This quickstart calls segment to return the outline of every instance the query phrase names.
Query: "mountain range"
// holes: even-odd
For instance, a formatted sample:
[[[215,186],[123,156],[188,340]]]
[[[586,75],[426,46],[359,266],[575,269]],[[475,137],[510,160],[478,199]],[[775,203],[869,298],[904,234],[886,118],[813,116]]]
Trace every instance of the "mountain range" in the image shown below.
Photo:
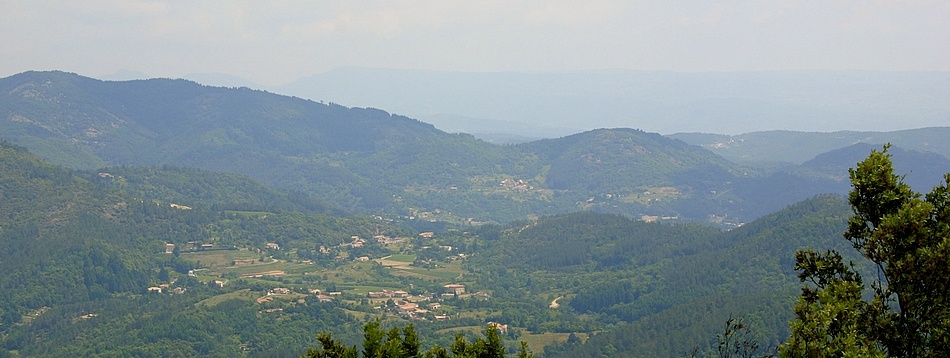
[[[729,135],[698,133],[677,133],[668,136],[691,144],[701,146],[734,162],[755,166],[766,166],[778,163],[800,164],[811,159],[820,154],[860,143],[880,145],[889,143],[901,148],[922,152],[931,152],[950,158],[950,145],[943,139],[950,135],[950,127],[930,127],[925,128],[884,132],[841,131],[828,133],[808,132],[778,131],[755,132],[738,135]]]
[[[412,238],[414,231],[375,219],[320,213],[321,208],[257,184],[246,177],[191,169],[126,166],[99,171],[77,171],[46,163],[20,148],[0,143],[0,267],[7,273],[0,278],[0,355],[54,356],[108,354],[143,356],[295,355],[315,343],[314,330],[331,331],[351,343],[360,336],[359,322],[379,316],[390,324],[403,318],[378,314],[380,308],[366,303],[367,289],[411,287],[410,293],[435,292],[446,282],[461,282],[478,294],[441,299],[442,309],[466,314],[444,322],[413,321],[429,341],[450,338],[453,330],[492,321],[518,327],[521,337],[537,342],[532,349],[547,356],[680,356],[692,348],[711,348],[716,331],[729,316],[747,317],[760,332],[764,344],[775,345],[784,338],[798,284],[792,267],[794,251],[802,247],[846,250],[849,244],[839,236],[850,213],[846,200],[837,196],[817,196],[730,231],[695,224],[669,225],[645,222],[617,215],[582,212],[515,222],[508,225],[482,225],[464,233],[454,229],[427,233],[435,239]],[[394,256],[425,257],[424,268],[404,269],[386,268]],[[370,240],[361,249],[338,243],[374,235],[416,243],[387,245]],[[327,303],[301,293],[314,289],[343,291],[337,302]],[[333,256],[348,251],[350,257],[366,255],[379,261],[363,262]],[[448,245],[468,259],[450,259],[440,245]],[[567,339],[568,333],[588,337],[587,343]],[[239,275],[264,270],[274,276]],[[293,293],[270,293],[282,287]],[[181,203],[203,203],[193,208]],[[330,255],[319,251],[332,246]],[[170,244],[181,250],[169,253]]]
[[[541,140],[515,145],[493,145],[466,134],[451,134],[414,119],[371,108],[351,108],[243,88],[210,87],[184,80],[155,79],[118,82],[97,80],[63,72],[28,72],[0,80],[1,138],[27,148],[49,161],[75,168],[94,168],[120,165],[175,166],[244,174],[274,187],[311,194],[346,211],[367,211],[393,218],[450,222],[509,221],[516,218],[589,210],[636,216],[733,223],[748,221],[792,203],[823,192],[840,192],[846,173],[835,167],[836,172],[819,174],[790,167],[740,165],[719,154],[715,145],[694,146],[673,138],[631,129],[600,129],[554,139]],[[941,144],[926,138],[913,148],[942,149]],[[923,159],[907,162],[932,167],[941,163]],[[939,128],[920,131],[929,134],[946,130]],[[912,173],[923,173],[929,170],[909,168]],[[855,151],[853,161],[862,158]]]
[[[693,348],[712,353],[724,321],[743,316],[766,347],[786,339],[793,302],[802,287],[793,268],[797,249],[838,250],[862,272],[874,272],[841,236],[852,210],[841,195],[848,190],[848,169],[881,144],[836,134],[780,132],[764,133],[776,145],[707,134],[665,136],[628,128],[601,129],[513,145],[494,145],[467,134],[447,133],[418,120],[371,108],[353,108],[243,88],[212,87],[185,80],[102,81],[62,72],[29,72],[0,80],[0,272],[0,356],[296,356],[316,345],[315,332],[326,331],[350,345],[361,340],[361,324],[379,319],[386,326],[414,323],[425,340],[448,346],[456,333],[469,334],[490,322],[510,326],[505,339],[527,341],[533,351],[548,357],[683,356]],[[947,128],[927,128],[916,131],[862,134],[889,141],[896,168],[919,191],[929,191],[950,168],[942,143],[927,136]],[[816,154],[804,159],[788,153],[796,140]],[[722,151],[724,141],[743,151],[731,156]],[[444,292],[449,284],[466,290]]]
[[[336,69],[268,89],[278,93],[357,106],[375,106],[423,120],[449,132],[518,134],[524,136],[560,136],[597,128],[626,127],[661,133],[698,132],[734,134],[778,128],[801,131],[836,131],[855,127],[877,131],[936,126],[946,122],[950,108],[944,99],[950,96],[950,72],[804,71],[751,71],[683,73],[678,72],[614,70],[578,72],[504,72],[470,73],[349,67]],[[468,118],[484,120],[475,123]]]
[[[247,87],[320,101],[330,101],[349,106],[371,106],[423,120],[444,131],[470,133],[481,139],[503,143],[517,143],[529,139],[554,138],[596,128],[628,127],[663,133],[722,133],[732,135],[743,133],[779,129],[802,132],[832,132],[858,128],[869,131],[888,131],[945,125],[950,110],[943,99],[950,95],[947,72],[822,71],[818,70],[706,72],[696,73],[618,70],[559,72],[481,72],[475,73],[353,67],[344,67],[296,80],[283,85],[265,86],[232,75],[220,73],[198,73],[182,75],[187,79],[212,86]],[[145,79],[148,75],[124,70],[97,78],[113,80]]]

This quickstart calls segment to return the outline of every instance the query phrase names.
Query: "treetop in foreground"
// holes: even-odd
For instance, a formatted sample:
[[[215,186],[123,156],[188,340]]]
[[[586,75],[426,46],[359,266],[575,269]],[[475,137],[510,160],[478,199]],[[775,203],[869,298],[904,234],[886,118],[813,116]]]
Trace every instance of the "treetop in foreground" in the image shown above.
[[[362,357],[369,358],[412,358],[416,357],[437,358],[503,358],[506,354],[500,333],[495,325],[488,325],[484,333],[485,338],[477,338],[470,342],[459,333],[448,350],[437,345],[422,353],[419,338],[412,323],[400,329],[394,327],[387,331],[381,330],[379,320],[367,322],[364,326],[364,337]],[[317,337],[321,347],[308,350],[303,358],[355,358],[360,357],[360,352],[355,346],[349,347],[336,340],[328,333],[319,333]],[[525,342],[521,342],[521,347],[517,357],[522,358],[534,357],[529,353]]]
[[[889,145],[885,145],[882,151],[873,150],[868,158],[849,171],[853,188],[848,198],[854,212],[844,236],[860,253],[877,267],[878,277],[869,284],[873,294],[867,301],[862,294],[867,287],[852,265],[844,263],[840,254],[833,251],[818,253],[808,250],[800,251],[796,258],[800,280],[812,283],[804,288],[795,309],[796,319],[791,322],[791,338],[779,349],[783,357],[851,356],[950,357],[950,234],[950,174],[945,174],[943,183],[924,196],[912,190],[894,171],[888,151]]]

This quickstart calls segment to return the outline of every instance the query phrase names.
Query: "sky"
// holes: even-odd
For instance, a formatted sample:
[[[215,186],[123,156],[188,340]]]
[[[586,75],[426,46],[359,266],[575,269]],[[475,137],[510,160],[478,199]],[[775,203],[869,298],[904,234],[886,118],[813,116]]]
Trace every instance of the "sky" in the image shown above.
[[[95,77],[123,71],[136,71],[151,77],[178,77],[194,73],[225,73],[271,87],[344,66],[475,72],[518,71],[565,71],[619,69],[693,72],[759,70],[810,70],[950,71],[950,1],[812,1],[808,0],[716,1],[575,1],[359,1],[1,1],[0,4],[0,77],[30,70],[62,70]]]

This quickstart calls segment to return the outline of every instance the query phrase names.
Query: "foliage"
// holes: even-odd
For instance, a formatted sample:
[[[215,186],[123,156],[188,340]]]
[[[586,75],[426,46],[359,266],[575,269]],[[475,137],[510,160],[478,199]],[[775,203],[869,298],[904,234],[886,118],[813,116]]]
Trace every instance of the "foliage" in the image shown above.
[[[814,287],[804,287],[796,309],[796,320],[791,323],[792,334],[780,352],[785,356],[833,356],[844,355],[918,357],[943,356],[950,354],[950,303],[946,294],[950,289],[950,174],[945,175],[945,184],[936,187],[924,197],[912,190],[893,170],[887,144],[882,151],[874,151],[849,172],[853,188],[848,198],[854,210],[844,236],[863,256],[877,267],[879,278],[872,282],[873,295],[869,301],[861,299],[865,286],[860,275],[835,252],[820,254],[807,250],[799,253],[796,264],[801,280],[811,282]]]
[[[189,169],[133,167],[109,168],[115,179],[47,164],[18,147],[0,145],[0,266],[7,274],[0,276],[0,341],[5,349],[26,356],[84,356],[99,355],[156,356],[234,355],[277,356],[299,355],[319,344],[312,332],[325,330],[344,352],[365,339],[366,322],[403,326],[409,322],[393,309],[375,309],[383,300],[367,298],[367,291],[402,290],[442,304],[437,314],[450,318],[437,321],[431,311],[408,330],[376,329],[378,351],[425,352],[416,341],[445,347],[431,354],[448,356],[493,345],[490,338],[466,335],[462,346],[452,335],[491,322],[509,325],[505,340],[525,339],[536,352],[546,343],[545,356],[664,356],[685,354],[683,346],[715,351],[713,336],[729,316],[743,315],[763,346],[772,346],[788,337],[789,310],[800,287],[792,267],[794,252],[804,247],[841,251],[848,243],[829,240],[847,228],[848,202],[837,196],[818,196],[729,231],[683,223],[646,223],[619,215],[587,212],[545,217],[505,225],[455,226],[443,222],[401,227],[368,215],[344,217],[312,209],[286,194],[236,176]],[[439,296],[444,283],[465,283],[466,295]],[[183,294],[148,294],[144,288],[161,284],[184,290]],[[344,291],[334,302],[321,302],[310,290]],[[351,244],[353,235],[368,239],[381,234],[396,243],[385,244],[369,239],[360,247]],[[287,296],[256,302],[278,286],[291,289]],[[242,190],[248,190],[247,207],[230,207]],[[372,260],[393,254],[398,268]],[[513,342],[501,349],[511,356],[520,351]],[[863,275],[873,271],[860,264],[853,269]],[[354,262],[355,255],[371,256],[370,262]],[[177,244],[171,254],[165,254],[165,243]],[[436,231],[432,237],[417,236],[418,231]],[[169,204],[194,204],[190,211]],[[252,277],[262,271],[287,273]],[[430,268],[408,265],[413,258]],[[228,281],[224,288],[209,281]],[[214,244],[202,252],[201,243]]]
[[[755,333],[745,321],[743,318],[734,318],[730,317],[726,322],[723,332],[717,335],[718,343],[714,352],[705,352],[701,355],[698,348],[695,348],[690,356],[695,358],[699,356],[706,357],[716,357],[725,358],[740,357],[744,358],[761,357],[772,357],[772,355],[760,355],[761,348],[759,340]]]
[[[224,207],[269,211],[303,207],[306,211],[329,212],[327,202],[343,211],[377,214],[398,220],[464,223],[492,221],[502,223],[524,218],[585,210],[634,216],[651,215],[701,221],[726,219],[733,226],[838,186],[834,179],[789,175],[767,176],[741,167],[702,148],[656,134],[628,129],[600,129],[566,137],[510,146],[495,146],[465,134],[450,134],[413,119],[370,108],[349,108],[241,88],[206,87],[189,81],[162,79],[110,82],[59,72],[29,72],[0,79],[0,109],[11,120],[0,122],[0,137],[31,149],[54,163],[74,168],[89,169],[107,167],[155,192],[129,192],[146,198],[158,191],[170,201],[193,195]],[[152,176],[142,166],[188,167],[246,175],[270,186],[313,196],[306,201],[275,197],[275,203],[261,202],[260,190],[233,178],[203,172],[195,183],[182,186],[182,169],[165,168],[163,176]],[[246,199],[233,190],[210,191],[215,181],[250,190]]]
[[[502,358],[506,355],[501,335],[496,327],[492,325],[487,325],[484,334],[485,338],[478,337],[471,341],[467,340],[462,334],[458,334],[448,350],[436,345],[424,353],[420,351],[420,343],[412,323],[401,329],[394,327],[387,332],[379,328],[381,323],[377,320],[365,323],[362,357],[395,358],[424,357],[491,358]],[[320,348],[309,349],[304,357],[314,358],[359,357],[359,351],[354,347],[347,347],[340,342],[333,339],[330,333],[319,333],[317,336],[320,343]],[[522,342],[518,357],[534,357],[527,349],[526,343]]]
[[[289,193],[267,187],[245,176],[236,174],[213,172],[198,169],[167,166],[157,167],[121,166],[98,169],[95,174],[90,174],[90,181],[98,182],[110,188],[115,188],[135,197],[165,201],[193,207],[216,210],[273,212],[278,211],[296,211],[343,214],[338,210],[334,210],[331,205],[302,193]]]
[[[292,325],[277,319],[278,315],[262,315],[253,300],[232,300],[209,307],[195,304],[220,292],[185,274],[201,265],[183,258],[194,253],[187,242],[212,242],[224,248],[239,244],[261,247],[279,235],[282,247],[316,251],[320,244],[338,243],[356,233],[367,238],[378,232],[398,234],[403,231],[389,229],[366,218],[345,218],[305,212],[281,212],[262,216],[229,214],[198,205],[192,210],[173,209],[159,193],[149,201],[131,196],[128,192],[147,192],[133,182],[118,189],[98,177],[41,162],[23,149],[0,142],[0,271],[0,342],[4,353],[11,349],[25,356],[91,356],[105,353],[133,356],[208,356],[237,354],[242,343],[249,352],[301,354],[301,348],[314,342],[311,334],[300,327],[331,329],[348,337],[345,327],[353,320],[337,306],[308,301],[279,309],[294,317]],[[161,283],[172,285],[167,289],[182,288],[183,295],[145,294],[146,288]],[[166,242],[176,244],[177,255],[164,253]],[[220,183],[211,182],[206,188],[221,193]],[[240,289],[242,280],[232,280],[235,290]],[[191,181],[187,174],[180,181]]]
[[[633,224],[619,231],[630,235],[617,235],[627,240],[643,240],[643,249],[632,252],[630,257],[637,262],[654,263],[645,265],[633,264],[612,267],[610,273],[588,274],[586,265],[551,275],[564,278],[560,280],[542,280],[540,274],[532,275],[534,287],[557,287],[576,294],[561,303],[608,322],[615,322],[608,329],[593,335],[583,343],[563,344],[546,347],[544,353],[548,357],[636,356],[641,357],[681,355],[689,353],[683,347],[698,346],[702,352],[715,351],[717,342],[707,339],[721,331],[722,323],[731,317],[743,316],[748,327],[755,327],[761,347],[776,347],[788,337],[788,321],[794,317],[788,308],[793,305],[800,288],[793,266],[795,251],[807,246],[839,250],[849,247],[847,243],[833,240],[847,226],[848,202],[837,196],[819,196],[794,205],[728,232],[714,233],[711,237],[682,235],[680,242],[667,239],[653,241],[648,235],[638,235]],[[548,236],[536,237],[521,235],[512,238],[520,241],[552,239]],[[564,236],[579,235],[580,231],[562,230]],[[860,272],[874,272],[871,267],[857,266]],[[653,254],[674,259],[650,259]],[[604,225],[610,225],[611,220],[605,218]],[[586,306],[597,301],[599,306]]]

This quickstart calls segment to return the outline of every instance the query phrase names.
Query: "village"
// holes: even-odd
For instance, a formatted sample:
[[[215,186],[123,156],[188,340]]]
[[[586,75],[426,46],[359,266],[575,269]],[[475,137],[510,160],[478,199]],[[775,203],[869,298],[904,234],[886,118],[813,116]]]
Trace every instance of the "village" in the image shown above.
[[[466,273],[461,264],[469,255],[450,245],[441,245],[432,231],[417,233],[416,238],[376,235],[370,239],[355,235],[334,246],[320,245],[316,250],[323,259],[304,258],[297,254],[299,249],[288,249],[275,242],[268,242],[260,247],[240,247],[194,242],[181,244],[165,243],[164,252],[171,255],[177,252],[186,260],[200,266],[178,277],[147,287],[148,294],[188,294],[188,288],[177,284],[185,275],[222,294],[212,302],[228,297],[252,300],[261,306],[261,313],[281,313],[286,306],[308,302],[335,304],[358,309],[352,312],[365,311],[419,321],[445,321],[470,315],[447,302],[470,299],[488,300],[492,294],[482,291],[471,292],[465,281]],[[375,247],[377,252],[388,252],[387,256],[375,257],[366,254],[356,255],[368,247]]]

